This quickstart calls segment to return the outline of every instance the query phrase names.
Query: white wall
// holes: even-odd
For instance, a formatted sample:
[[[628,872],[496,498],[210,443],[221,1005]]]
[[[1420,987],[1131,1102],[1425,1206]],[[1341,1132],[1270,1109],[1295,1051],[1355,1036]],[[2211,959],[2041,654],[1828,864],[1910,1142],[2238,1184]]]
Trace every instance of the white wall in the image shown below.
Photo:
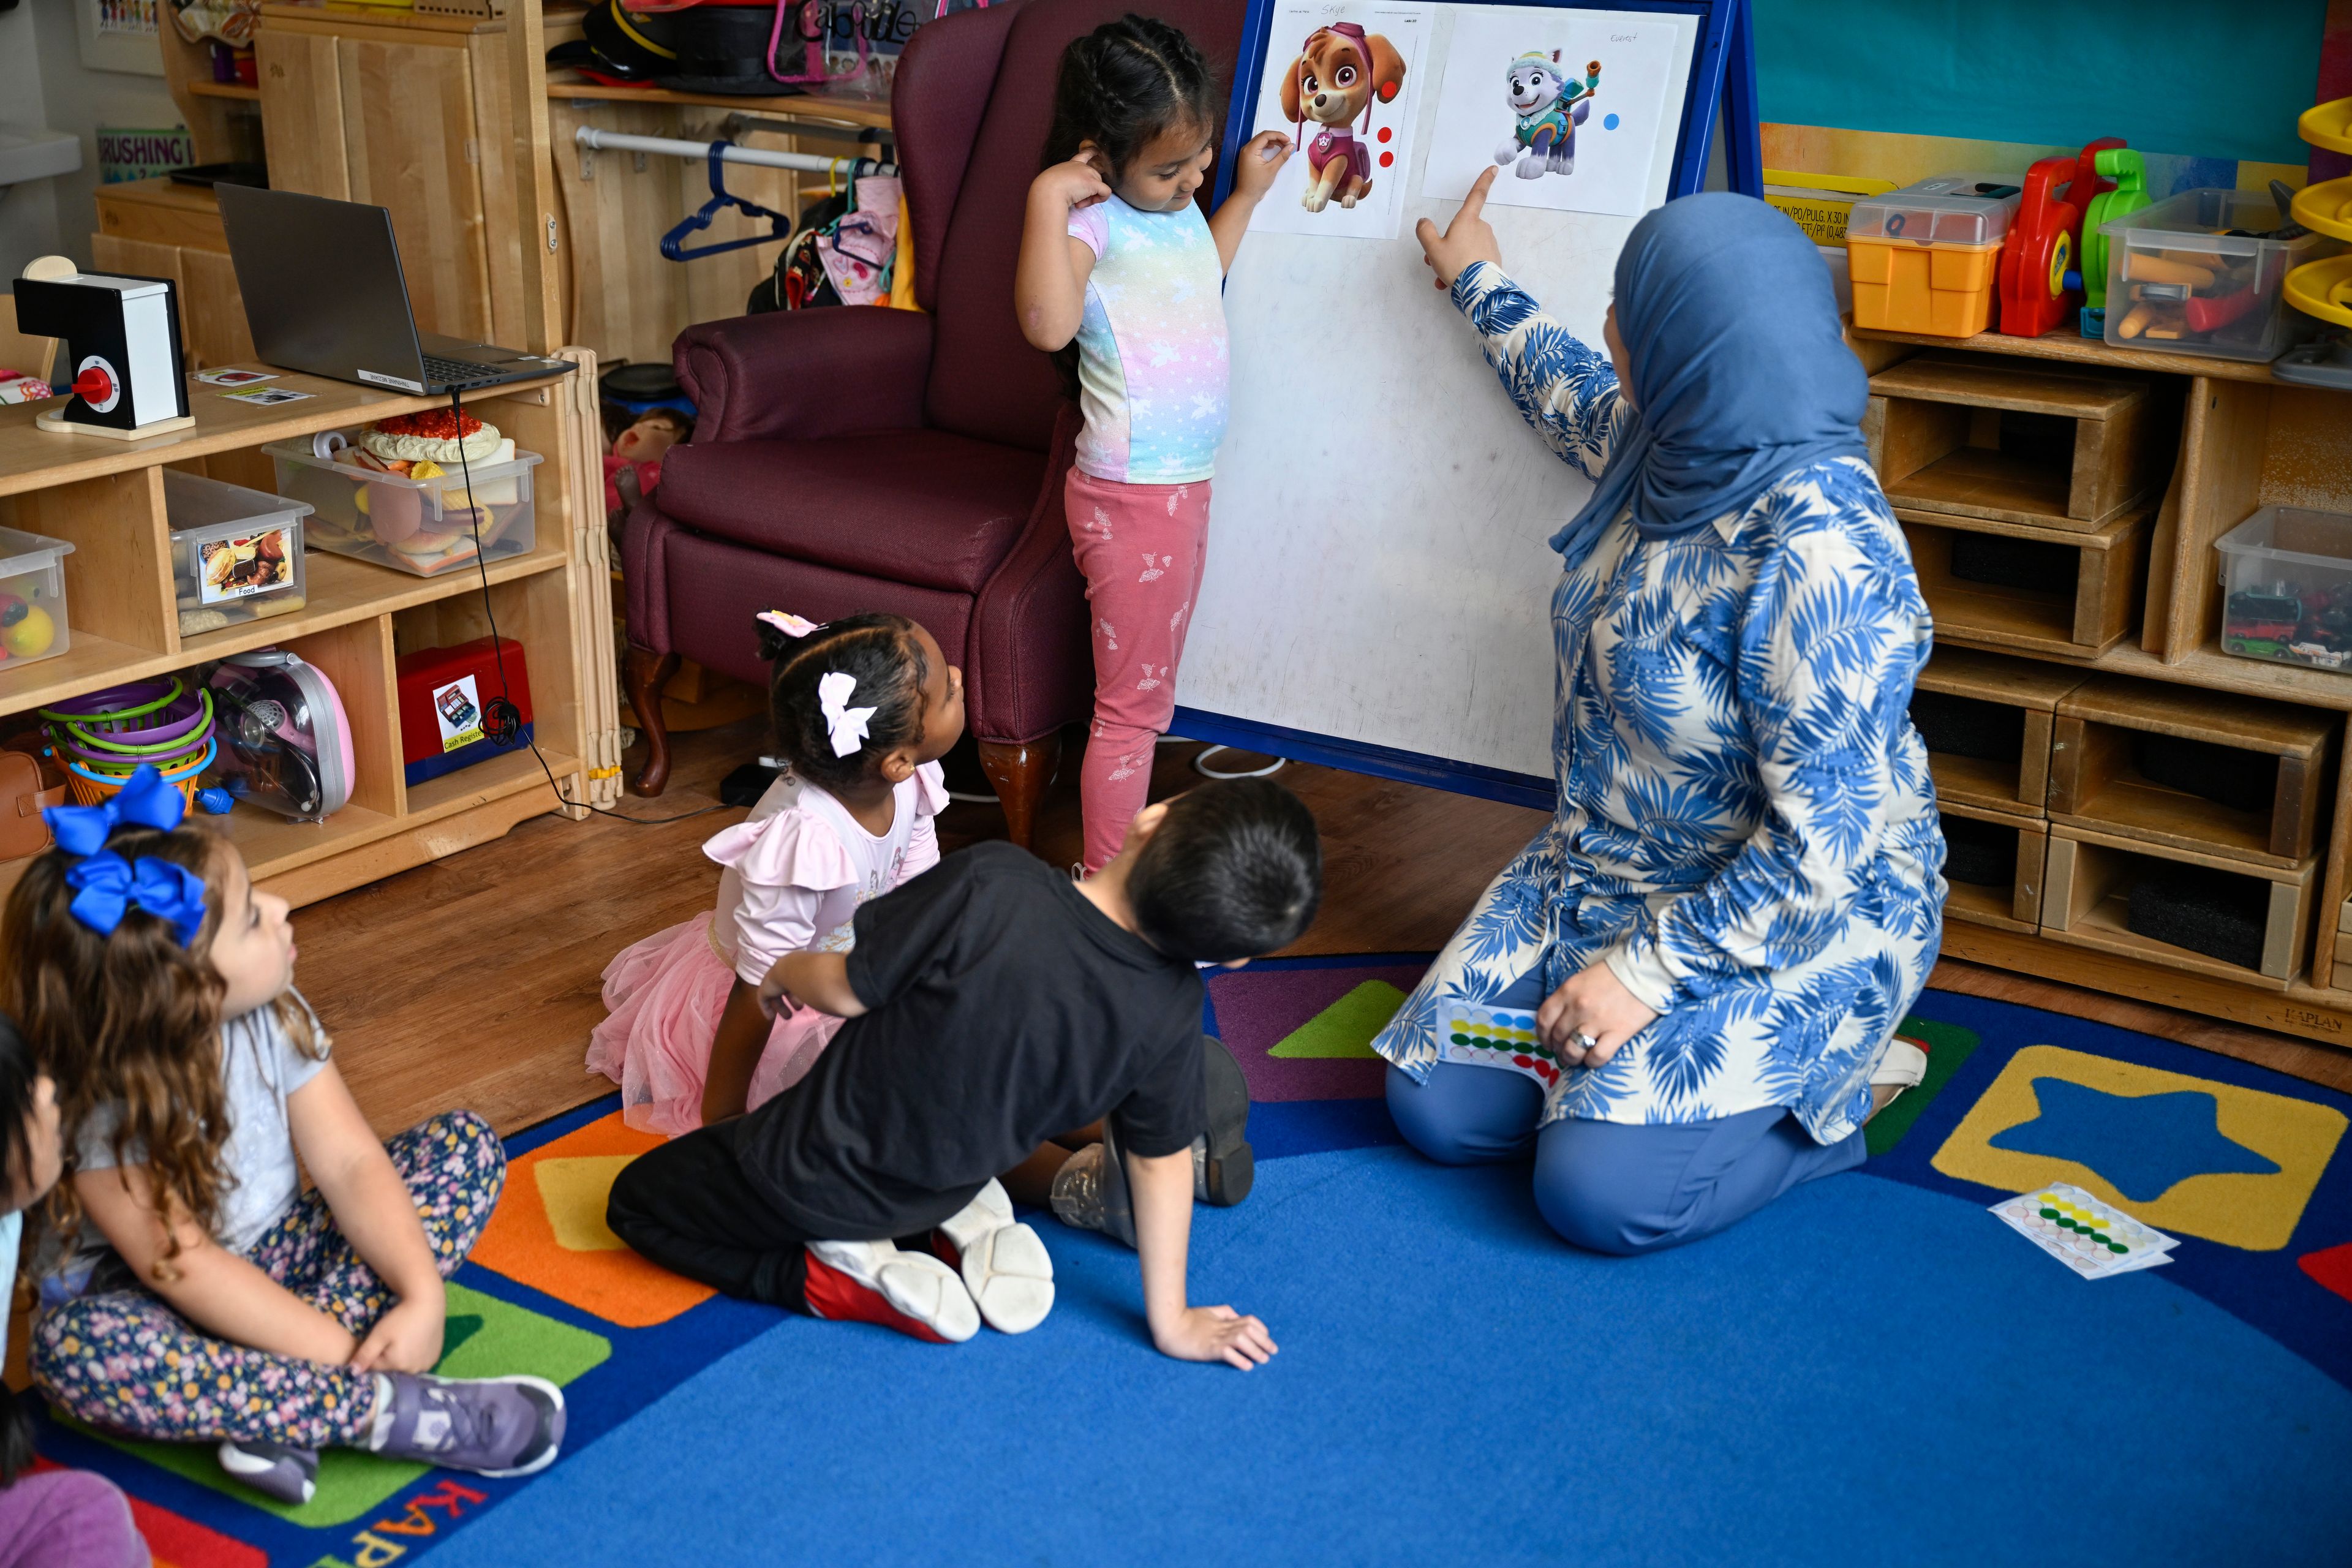
[[[81,169],[11,193],[0,205],[0,277],[14,278],[30,257],[47,252],[67,254],[88,266],[96,222],[93,194],[100,181],[97,127],[169,128],[183,123],[160,76],[87,69],[80,59],[74,7],[78,0],[21,0],[16,11],[0,16],[0,120],[15,121],[30,117],[16,97],[17,79],[29,68],[38,74],[30,88],[40,121],[54,130],[76,133],[83,142]],[[24,220],[8,210],[22,199],[38,211],[40,186],[47,187],[47,227],[19,232]]]
[[[0,14],[0,126],[44,126],[45,99],[35,43],[36,22],[33,4],[21,0],[15,10]],[[56,251],[58,230],[52,180],[26,182],[0,195],[0,279],[13,279],[30,258]],[[68,26],[72,20],[69,7],[63,12]]]

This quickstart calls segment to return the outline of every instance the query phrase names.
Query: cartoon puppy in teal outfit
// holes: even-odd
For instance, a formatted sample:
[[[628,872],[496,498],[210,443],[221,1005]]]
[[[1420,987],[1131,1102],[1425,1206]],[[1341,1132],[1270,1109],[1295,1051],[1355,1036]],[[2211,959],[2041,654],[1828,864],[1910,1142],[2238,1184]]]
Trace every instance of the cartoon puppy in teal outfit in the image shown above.
[[[1507,69],[1507,100],[1516,118],[1515,132],[1496,153],[1496,163],[1507,166],[1517,161],[1516,176],[1535,180],[1549,173],[1573,174],[1575,128],[1589,117],[1591,100],[1597,89],[1601,63],[1590,61],[1582,83],[1562,76],[1559,64],[1559,49],[1546,52],[1531,50],[1517,58]]]

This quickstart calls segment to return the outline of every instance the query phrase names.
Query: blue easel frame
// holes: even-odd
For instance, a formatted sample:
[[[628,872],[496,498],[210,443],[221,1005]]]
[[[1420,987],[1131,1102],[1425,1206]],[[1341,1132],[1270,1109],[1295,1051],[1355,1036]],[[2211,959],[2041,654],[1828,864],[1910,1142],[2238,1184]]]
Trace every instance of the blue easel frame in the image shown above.
[[[1761,197],[1763,184],[1750,0],[1495,0],[1501,4],[1679,15],[1697,17],[1699,24],[1668,197],[1693,194],[1704,187],[1718,109],[1723,117],[1727,182],[1731,189]],[[1556,786],[1551,779],[1178,706],[1171,734],[1550,811],[1556,806]],[[1254,126],[1276,0],[1250,0],[1242,36],[1233,96],[1214,184],[1214,202],[1220,205],[1231,193],[1232,169]]]

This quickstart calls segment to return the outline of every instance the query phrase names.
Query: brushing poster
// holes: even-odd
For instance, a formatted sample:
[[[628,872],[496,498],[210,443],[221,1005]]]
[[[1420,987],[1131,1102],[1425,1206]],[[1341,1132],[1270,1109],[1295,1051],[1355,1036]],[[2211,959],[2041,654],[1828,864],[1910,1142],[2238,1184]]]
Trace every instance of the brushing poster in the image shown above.
[[[1488,197],[1490,204],[1636,217],[1653,205],[1652,159],[1662,140],[1659,132],[1678,34],[1665,17],[1529,6],[1455,6],[1419,196],[1431,201],[1458,202],[1486,169],[1500,169]]]
[[[1298,145],[1250,221],[1251,231],[1393,240],[1400,229],[1433,6],[1365,0],[1281,0],[1275,9],[1253,133],[1278,130]]]

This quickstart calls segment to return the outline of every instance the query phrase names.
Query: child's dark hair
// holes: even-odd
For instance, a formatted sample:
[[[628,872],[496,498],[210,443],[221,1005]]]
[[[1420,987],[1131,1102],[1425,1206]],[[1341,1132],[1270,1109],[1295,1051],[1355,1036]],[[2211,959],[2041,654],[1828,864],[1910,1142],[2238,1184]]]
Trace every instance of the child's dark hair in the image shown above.
[[[1198,47],[1179,29],[1166,22],[1130,14],[1070,43],[1061,58],[1055,94],[1054,111],[1040,166],[1044,169],[1072,159],[1091,141],[1103,153],[1097,166],[1106,183],[1115,186],[1133,159],[1156,138],[1172,131],[1198,129],[1204,139],[1214,135],[1220,118],[1214,70]],[[1077,395],[1076,342],[1053,355],[1069,395]]]
[[[34,1161],[26,1130],[34,1106],[37,1067],[32,1052],[10,1019],[0,1016],[0,1192],[16,1191],[31,1180]],[[0,1384],[0,1489],[11,1485],[34,1458],[30,1414],[11,1390]],[[14,1293],[14,1271],[0,1277],[0,1292]],[[8,1318],[6,1295],[0,1295],[0,1324]]]
[[[1204,784],[1169,802],[1166,816],[1131,868],[1126,887],[1140,933],[1156,950],[1173,957],[1216,963],[1255,957],[1286,946],[1303,933],[1315,917],[1321,891],[1320,846],[1313,816],[1293,793],[1270,780],[1248,779]]]
[[[876,612],[845,617],[795,637],[761,620],[759,624],[760,653],[772,666],[768,701],[778,751],[800,777],[835,793],[863,784],[887,751],[919,742],[924,731],[924,690],[929,679],[929,663],[914,622],[898,615]],[[856,686],[845,706],[874,710],[866,719],[865,745],[846,755],[836,755],[822,707],[820,681],[834,671],[853,677]]]

